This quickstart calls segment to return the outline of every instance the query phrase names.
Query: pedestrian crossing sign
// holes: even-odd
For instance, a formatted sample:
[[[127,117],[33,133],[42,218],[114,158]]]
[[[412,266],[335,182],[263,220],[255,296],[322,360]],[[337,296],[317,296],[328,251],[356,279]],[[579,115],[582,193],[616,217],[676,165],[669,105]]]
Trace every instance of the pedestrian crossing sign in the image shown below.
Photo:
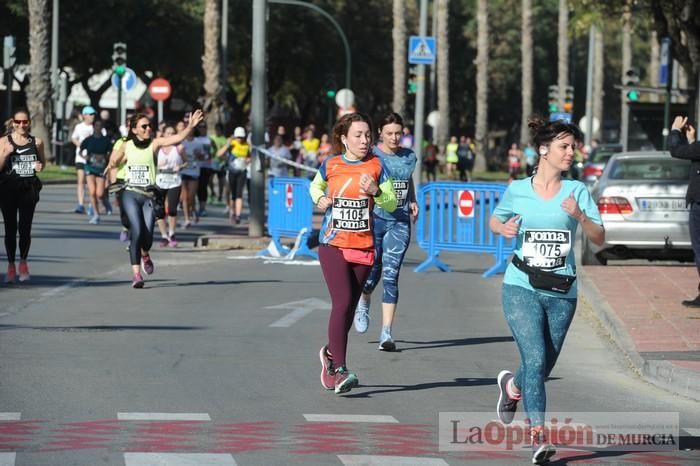
[[[436,48],[435,38],[431,36],[410,36],[409,41],[408,54],[408,60],[410,64],[422,64],[431,65],[435,64]]]

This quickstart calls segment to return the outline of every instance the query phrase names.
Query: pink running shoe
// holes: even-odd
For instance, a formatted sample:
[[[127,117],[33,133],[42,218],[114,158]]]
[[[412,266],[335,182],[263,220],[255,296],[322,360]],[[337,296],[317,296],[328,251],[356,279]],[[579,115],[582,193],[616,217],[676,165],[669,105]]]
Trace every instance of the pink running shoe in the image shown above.
[[[322,385],[325,389],[330,390],[334,389],[335,385],[335,374],[333,368],[333,364],[332,360],[329,356],[327,351],[327,347],[325,344],[321,349],[319,353],[319,357],[322,365],[322,370],[320,376],[321,381]]]
[[[30,275],[27,261],[25,260],[20,260],[19,265],[19,280],[20,282],[24,282],[29,281],[30,277]]]
[[[151,275],[154,271],[154,265],[152,260],[149,255],[146,255],[142,257],[141,262],[142,269],[147,275]]]
[[[169,239],[169,247],[173,248],[177,247],[178,243],[174,235],[171,235]]]
[[[159,246],[162,247],[167,247],[169,244],[169,239],[167,238],[161,238],[159,242]]]
[[[133,275],[132,288],[139,289],[143,288],[144,286],[144,281],[142,275],[138,272]]]
[[[14,283],[16,279],[16,267],[14,263],[9,263],[8,265],[6,274],[4,279],[4,283],[9,284]]]

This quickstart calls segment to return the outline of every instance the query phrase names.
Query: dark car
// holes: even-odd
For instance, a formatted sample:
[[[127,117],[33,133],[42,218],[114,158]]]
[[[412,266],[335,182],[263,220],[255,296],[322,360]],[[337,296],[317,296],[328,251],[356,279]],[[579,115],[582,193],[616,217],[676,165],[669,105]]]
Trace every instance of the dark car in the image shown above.
[[[596,182],[601,175],[608,161],[614,153],[622,152],[622,146],[619,144],[607,144],[596,147],[591,153],[583,167],[583,175],[581,180],[587,185],[590,186]]]

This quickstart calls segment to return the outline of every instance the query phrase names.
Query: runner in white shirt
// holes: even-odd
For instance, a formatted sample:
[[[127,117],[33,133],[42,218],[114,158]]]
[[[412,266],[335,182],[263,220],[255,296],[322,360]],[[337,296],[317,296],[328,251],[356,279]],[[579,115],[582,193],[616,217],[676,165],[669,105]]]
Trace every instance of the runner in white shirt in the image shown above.
[[[71,136],[71,139],[76,148],[75,155],[75,164],[77,175],[77,197],[78,203],[74,211],[77,213],[86,213],[84,202],[84,189],[86,181],[84,168],[86,160],[81,153],[80,146],[85,139],[93,134],[93,126],[96,116],[96,112],[94,108],[88,105],[82,109],[82,121],[76,125]],[[88,212],[89,217],[95,213]]]

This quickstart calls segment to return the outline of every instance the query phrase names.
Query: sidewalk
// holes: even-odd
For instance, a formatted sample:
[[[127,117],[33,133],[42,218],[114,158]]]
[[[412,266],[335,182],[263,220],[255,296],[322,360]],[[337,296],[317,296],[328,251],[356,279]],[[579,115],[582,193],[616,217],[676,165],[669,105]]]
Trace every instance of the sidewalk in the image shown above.
[[[700,401],[700,309],[687,308],[681,305],[681,300],[694,298],[697,292],[698,280],[695,265],[633,265],[587,266],[578,268],[581,296],[591,307],[616,344],[644,379],[673,392]]]

